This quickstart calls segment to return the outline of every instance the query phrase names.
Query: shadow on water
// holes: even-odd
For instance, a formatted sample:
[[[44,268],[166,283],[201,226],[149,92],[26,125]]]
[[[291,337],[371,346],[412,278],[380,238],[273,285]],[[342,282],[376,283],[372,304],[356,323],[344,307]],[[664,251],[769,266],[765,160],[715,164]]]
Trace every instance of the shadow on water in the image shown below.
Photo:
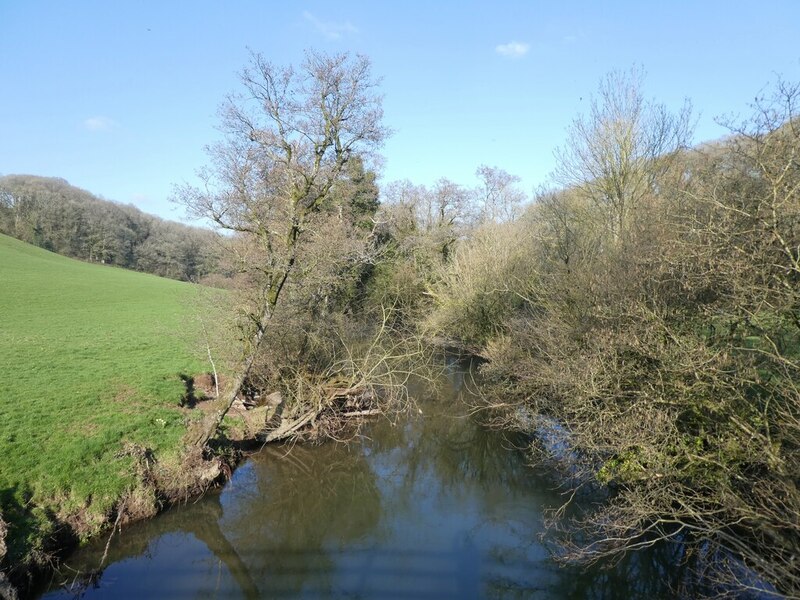
[[[607,570],[580,571],[556,567],[540,538],[543,509],[560,503],[561,498],[548,481],[526,466],[523,456],[505,436],[483,429],[472,419],[458,393],[463,385],[464,369],[451,368],[447,385],[434,396],[420,401],[421,410],[396,423],[381,420],[369,427],[360,443],[267,447],[246,462],[221,493],[210,494],[194,503],[172,509],[153,520],[128,527],[112,539],[103,571],[98,570],[107,539],[99,539],[74,554],[53,582],[46,598],[311,597],[419,598],[669,598],[668,574],[674,572],[673,557],[655,552],[637,554]]]

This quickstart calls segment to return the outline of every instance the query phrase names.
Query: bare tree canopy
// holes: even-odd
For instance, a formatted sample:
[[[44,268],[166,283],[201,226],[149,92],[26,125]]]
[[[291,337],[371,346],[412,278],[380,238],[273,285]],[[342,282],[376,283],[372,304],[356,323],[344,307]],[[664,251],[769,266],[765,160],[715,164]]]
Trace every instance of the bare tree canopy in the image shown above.
[[[459,240],[452,259],[427,291],[436,304],[428,321],[436,335],[456,334],[488,360],[481,367],[489,415],[499,427],[520,429],[531,436],[533,457],[558,468],[566,502],[547,519],[563,560],[608,564],[633,551],[656,546],[671,548],[684,573],[675,588],[675,597],[800,597],[800,231],[800,84],[782,81],[756,98],[750,119],[728,125],[731,136],[699,149],[680,149],[688,137],[688,109],[676,116],[642,99],[640,73],[612,74],[604,81],[590,114],[574,121],[559,173],[564,188],[542,191],[523,217]]]
[[[480,185],[477,191],[478,199],[481,209],[481,220],[495,222],[516,220],[521,211],[521,207],[526,201],[526,194],[518,188],[521,178],[498,167],[490,167],[486,165],[480,165],[476,171],[476,175],[480,181]]]
[[[642,89],[644,71],[633,67],[630,71],[612,71],[601,81],[597,96],[592,97],[589,114],[578,116],[569,128],[567,145],[555,152],[559,165],[555,173],[556,182],[568,188],[578,188],[591,200],[606,209],[609,227],[615,238],[623,235],[632,213],[646,196],[653,193],[659,181],[672,167],[677,152],[685,148],[690,140],[692,131],[691,106],[687,100],[679,112],[673,114],[663,105],[645,99]]]
[[[304,232],[309,216],[319,208],[343,173],[345,165],[354,157],[368,158],[381,146],[389,132],[382,124],[382,97],[377,92],[377,81],[372,77],[368,58],[343,54],[331,56],[309,52],[300,69],[276,67],[259,54],[252,54],[250,65],[240,75],[245,92],[230,96],[221,109],[223,141],[210,148],[211,166],[202,172],[203,188],[185,186],[178,190],[177,197],[193,215],[210,219],[221,228],[251,236],[265,253],[262,263],[252,266],[262,274],[270,308],[274,308],[282,287],[292,270],[298,249],[298,240]]]

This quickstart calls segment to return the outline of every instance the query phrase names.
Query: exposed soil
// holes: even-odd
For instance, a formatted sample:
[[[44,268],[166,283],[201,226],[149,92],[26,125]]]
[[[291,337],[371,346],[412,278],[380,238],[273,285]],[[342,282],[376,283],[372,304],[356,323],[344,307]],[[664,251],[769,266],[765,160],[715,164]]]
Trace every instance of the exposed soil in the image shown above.
[[[201,396],[207,398],[212,398],[216,396],[217,382],[213,374],[207,373],[201,373],[203,374],[195,375],[192,379],[196,396]],[[221,388],[224,384],[224,382],[220,379],[219,384]]]

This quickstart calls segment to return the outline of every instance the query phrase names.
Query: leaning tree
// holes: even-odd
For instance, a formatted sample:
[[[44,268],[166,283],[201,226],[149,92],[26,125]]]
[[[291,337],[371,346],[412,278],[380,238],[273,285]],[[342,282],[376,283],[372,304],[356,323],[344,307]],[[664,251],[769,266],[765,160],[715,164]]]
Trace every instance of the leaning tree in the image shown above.
[[[246,347],[238,373],[213,421],[205,427],[197,442],[203,446],[212,437],[250,373],[270,322],[281,302],[285,286],[295,274],[308,266],[301,263],[314,260],[301,250],[304,239],[315,229],[315,215],[331,203],[338,182],[342,181],[350,161],[370,159],[390,133],[382,123],[382,100],[367,57],[344,54],[328,55],[309,51],[299,68],[276,66],[255,52],[241,75],[242,91],[228,97],[221,109],[222,141],[208,148],[210,163],[200,174],[200,186],[184,185],[177,190],[176,198],[192,215],[212,221],[217,227],[234,235],[238,243],[241,270],[247,274],[251,299],[247,316]]]

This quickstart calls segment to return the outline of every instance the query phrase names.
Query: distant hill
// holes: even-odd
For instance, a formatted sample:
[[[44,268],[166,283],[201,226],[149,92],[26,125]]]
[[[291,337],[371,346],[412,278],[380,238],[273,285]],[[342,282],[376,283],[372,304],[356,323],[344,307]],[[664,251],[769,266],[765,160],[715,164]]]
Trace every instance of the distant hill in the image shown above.
[[[58,178],[49,178],[30,175],[8,175],[0,178],[0,232],[56,253],[86,261],[113,265],[186,281],[195,281],[217,270],[219,254],[214,233],[208,230],[161,219],[143,212],[131,205],[125,205],[99,198]]]

